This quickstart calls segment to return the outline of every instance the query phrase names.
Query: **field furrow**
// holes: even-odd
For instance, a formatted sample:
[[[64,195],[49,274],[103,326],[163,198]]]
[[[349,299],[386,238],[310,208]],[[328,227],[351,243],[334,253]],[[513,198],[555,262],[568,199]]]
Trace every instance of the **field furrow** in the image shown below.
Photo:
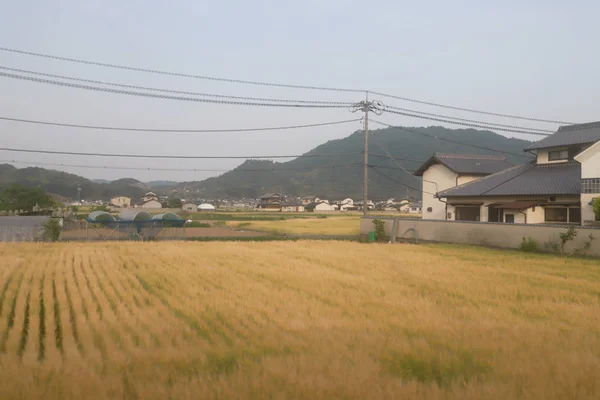
[[[600,306],[598,292],[600,277],[597,261],[446,245],[388,245],[325,241],[255,243],[123,242],[20,244],[0,247],[0,398],[56,398],[65,399],[270,398],[313,399],[348,398],[519,399],[557,398],[596,399],[600,396]]]
[[[105,321],[110,334],[116,346],[120,348],[124,355],[130,354],[139,344],[139,334],[133,330],[124,316],[119,314],[114,295],[107,287],[109,286],[107,281],[104,276],[100,276],[98,262],[93,262],[91,257],[89,261],[90,280],[93,286],[99,289],[97,297],[102,304],[104,309],[107,310],[104,315]],[[97,253],[90,256],[97,260],[101,260],[101,254]]]
[[[130,332],[134,341],[135,346],[144,348],[153,347],[158,347],[160,344],[160,338],[164,334],[159,330],[162,324],[156,325],[156,315],[154,307],[147,307],[143,310],[139,301],[134,301],[142,294],[138,288],[133,287],[129,284],[128,277],[120,268],[112,268],[112,278],[108,275],[107,268],[103,265],[121,265],[119,259],[111,259],[105,254],[103,254],[104,261],[98,268],[114,293],[119,305],[121,309],[121,318],[127,320],[130,325]]]
[[[88,252],[83,252],[80,259],[79,268],[75,268],[74,280],[79,290],[82,308],[86,309],[88,316],[87,321],[93,345],[99,352],[102,360],[103,372],[108,364],[112,361],[122,361],[124,358],[121,348],[120,337],[116,337],[114,328],[109,325],[104,317],[104,310],[93,288],[89,276],[89,256]]]
[[[18,280],[11,299],[9,303],[9,307],[6,314],[4,329],[0,338],[0,353],[7,353],[8,349],[8,344],[9,338],[13,330],[15,323],[15,319],[17,319],[17,309],[19,302],[23,303],[27,294],[21,294],[25,291],[22,288],[26,271],[22,271]]]

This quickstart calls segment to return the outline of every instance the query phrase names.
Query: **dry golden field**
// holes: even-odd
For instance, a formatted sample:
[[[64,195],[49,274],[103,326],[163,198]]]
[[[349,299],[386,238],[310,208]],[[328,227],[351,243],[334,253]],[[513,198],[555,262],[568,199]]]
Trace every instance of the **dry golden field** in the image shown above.
[[[576,260],[485,249],[453,246],[369,244],[301,241],[250,243],[81,243],[0,245],[0,398],[89,399],[277,398],[438,399],[596,399],[600,397],[600,270],[598,260]]]

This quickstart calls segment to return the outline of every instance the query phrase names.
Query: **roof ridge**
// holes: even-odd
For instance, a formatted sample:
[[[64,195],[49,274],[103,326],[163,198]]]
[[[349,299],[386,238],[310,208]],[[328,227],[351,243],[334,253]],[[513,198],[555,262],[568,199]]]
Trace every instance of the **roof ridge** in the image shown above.
[[[435,157],[446,158],[450,158],[473,159],[496,160],[501,161],[506,160],[506,156],[486,155],[471,154],[449,153],[439,152],[435,152],[434,155]]]
[[[451,188],[445,190],[440,193],[448,191],[453,191],[460,188],[467,186],[471,184],[478,183],[500,175],[521,167],[527,166],[529,164],[519,164],[505,169],[489,175],[481,177],[481,178],[473,180]],[[529,168],[525,168],[524,172],[532,168],[533,166]],[[513,178],[503,182],[508,182]]]
[[[591,122],[579,124],[568,125],[560,126],[558,130],[559,131],[572,131],[584,129],[595,128],[600,127],[600,121],[594,121],[596,122]]]

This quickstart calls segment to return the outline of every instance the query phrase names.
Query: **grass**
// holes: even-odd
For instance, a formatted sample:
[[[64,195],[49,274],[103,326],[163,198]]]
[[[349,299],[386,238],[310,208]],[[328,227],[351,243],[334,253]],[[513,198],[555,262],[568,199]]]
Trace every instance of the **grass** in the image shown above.
[[[240,223],[231,221],[227,222],[226,225],[238,229],[271,232],[275,234],[314,235],[357,235],[361,232],[359,228],[360,220],[358,216],[345,217],[332,218],[292,219],[272,221],[257,221]]]
[[[4,345],[0,360],[0,398],[141,398],[292,398],[305,399],[355,398],[520,399],[559,398],[595,399],[600,396],[600,271],[597,260],[567,259],[546,255],[450,245],[394,245],[323,241],[275,241],[267,242],[217,242],[0,244],[0,266],[28,260],[16,273],[0,271],[0,298],[4,306],[0,329]]]

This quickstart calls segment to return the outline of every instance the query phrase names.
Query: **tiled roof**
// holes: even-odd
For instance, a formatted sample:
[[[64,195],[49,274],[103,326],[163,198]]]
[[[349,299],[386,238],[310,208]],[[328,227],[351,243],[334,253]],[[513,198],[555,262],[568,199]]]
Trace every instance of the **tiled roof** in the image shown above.
[[[439,197],[486,196],[495,196],[560,195],[580,195],[581,165],[577,162],[549,164],[537,164],[533,163],[519,165],[456,187],[448,189],[439,193]]]
[[[422,176],[425,171],[432,165],[439,163],[444,165],[451,170],[459,174],[478,174],[485,175],[497,172],[512,166],[503,156],[464,154],[440,153],[436,152],[413,174],[417,176]]]
[[[581,144],[594,143],[600,140],[600,122],[594,122],[590,123],[564,126],[559,128],[557,132],[527,147],[526,150],[532,150],[555,147]]]
[[[280,197],[282,196],[278,193],[265,193],[259,198],[263,199],[275,197]]]

